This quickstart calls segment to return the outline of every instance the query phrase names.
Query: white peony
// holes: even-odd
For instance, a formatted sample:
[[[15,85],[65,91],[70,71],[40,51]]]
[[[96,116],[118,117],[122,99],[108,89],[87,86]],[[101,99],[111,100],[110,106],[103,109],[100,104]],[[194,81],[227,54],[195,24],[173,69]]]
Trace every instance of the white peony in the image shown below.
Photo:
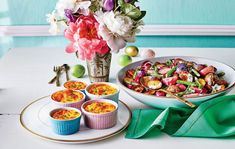
[[[67,28],[65,16],[65,9],[69,9],[72,10],[73,13],[75,13],[77,12],[84,15],[88,15],[89,13],[89,8],[91,4],[91,2],[87,0],[59,0],[56,5],[56,7],[54,11],[50,14],[47,14],[47,22],[51,23],[50,24],[49,32],[54,35],[55,35],[60,32]]]
[[[131,18],[130,18],[127,16],[119,15],[121,14],[115,15],[113,11],[111,11],[109,12],[104,13],[103,18],[103,23],[106,25],[108,29],[114,33],[116,33],[120,35],[121,36],[126,36],[124,35],[129,34],[133,26],[133,22],[132,22]]]
[[[127,16],[124,16],[120,14],[116,14],[112,11],[108,11],[110,12],[101,13],[103,12],[97,12],[96,14],[96,18],[99,23],[99,28],[98,33],[107,43],[113,52],[118,52],[118,51],[126,46],[126,42],[134,42],[135,40],[135,34],[133,34],[133,23],[132,19]]]
[[[63,17],[65,12],[64,11],[65,9],[69,9],[73,11],[73,13],[75,13],[79,11],[79,13],[86,15],[90,14],[89,13],[89,9],[88,9],[91,4],[91,2],[87,0],[83,1],[85,0],[59,0],[56,5],[56,9],[58,13],[59,16]]]
[[[120,51],[119,50],[125,47],[126,46],[126,42],[123,38],[123,37],[113,34],[104,24],[100,24],[99,26],[98,33],[106,42],[109,47],[111,50],[111,51],[116,53]]]
[[[51,14],[47,14],[46,17],[47,15],[47,22],[51,24],[50,25],[49,32],[54,35],[55,35],[64,30],[67,26],[65,22],[63,21],[58,21],[59,16],[58,15],[54,10]]]

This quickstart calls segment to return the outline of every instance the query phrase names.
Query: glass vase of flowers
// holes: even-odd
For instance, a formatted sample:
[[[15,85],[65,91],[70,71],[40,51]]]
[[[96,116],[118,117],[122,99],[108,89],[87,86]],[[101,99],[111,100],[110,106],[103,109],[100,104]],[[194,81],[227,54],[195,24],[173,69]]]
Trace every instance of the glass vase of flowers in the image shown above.
[[[120,49],[124,48],[128,42],[135,42],[135,38],[136,34],[140,32],[140,30],[143,25],[142,19],[146,13],[145,11],[141,11],[137,4],[137,0],[59,0],[56,4],[55,9],[49,14],[47,14],[47,20],[50,24],[49,32],[53,34],[57,34],[64,31],[65,38],[69,40],[70,44],[66,48],[66,53],[76,53],[77,57],[82,60],[86,60],[88,68],[88,74],[91,82],[108,81],[110,69],[111,57],[111,53],[118,53]]]

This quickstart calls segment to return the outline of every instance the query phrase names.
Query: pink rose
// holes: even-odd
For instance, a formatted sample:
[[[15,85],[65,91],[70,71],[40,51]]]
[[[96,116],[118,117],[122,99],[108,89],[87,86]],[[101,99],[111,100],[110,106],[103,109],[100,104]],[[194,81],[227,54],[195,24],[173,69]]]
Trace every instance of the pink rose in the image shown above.
[[[106,41],[105,41],[98,35],[97,30],[99,25],[94,16],[80,16],[74,24],[73,22],[69,23],[69,28],[65,31],[65,37],[72,42],[71,43],[66,49],[66,52],[71,53],[78,51],[79,57],[79,58],[83,60],[87,59],[88,60],[92,59],[92,56],[97,52],[103,54],[107,53],[109,50]]]

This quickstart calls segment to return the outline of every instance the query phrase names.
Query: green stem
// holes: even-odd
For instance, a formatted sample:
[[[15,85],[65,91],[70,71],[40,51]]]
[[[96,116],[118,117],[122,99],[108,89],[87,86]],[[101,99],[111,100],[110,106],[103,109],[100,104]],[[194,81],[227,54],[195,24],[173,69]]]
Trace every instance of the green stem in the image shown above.
[[[177,66],[174,66],[172,69],[167,72],[166,77],[171,77],[172,75],[176,70]]]
[[[192,68],[193,69],[191,69],[194,74],[198,77],[200,77],[200,75],[196,70]]]
[[[116,12],[118,8],[119,10],[120,6],[116,6],[118,7],[115,7],[114,12]]]
[[[199,81],[197,79],[196,82],[195,82],[198,87],[198,88],[202,89],[203,87]]]
[[[64,21],[66,22],[66,19],[61,19],[57,20],[57,22]]]
[[[136,68],[136,69],[133,75],[133,79],[135,79],[136,76],[138,71],[140,70],[140,68]]]
[[[181,80],[177,80],[177,83],[180,84],[186,85],[189,86],[195,86],[197,85],[193,82],[190,82]]]

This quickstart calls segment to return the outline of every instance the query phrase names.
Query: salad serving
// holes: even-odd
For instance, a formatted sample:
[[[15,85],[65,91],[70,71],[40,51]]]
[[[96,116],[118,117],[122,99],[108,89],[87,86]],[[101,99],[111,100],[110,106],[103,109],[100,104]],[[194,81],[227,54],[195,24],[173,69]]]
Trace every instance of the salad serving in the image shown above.
[[[200,96],[212,94],[226,89],[229,85],[227,81],[222,77],[226,74],[223,72],[218,72],[216,67],[211,65],[203,64],[199,64],[195,62],[183,60],[185,59],[176,58],[174,59],[170,59],[162,63],[158,62],[152,63],[154,62],[147,61],[143,62],[140,66],[136,67],[137,68],[127,70],[123,79],[123,82],[126,87],[137,92],[138,92],[150,95],[159,96],[171,97],[174,95],[181,97],[187,98]]]

